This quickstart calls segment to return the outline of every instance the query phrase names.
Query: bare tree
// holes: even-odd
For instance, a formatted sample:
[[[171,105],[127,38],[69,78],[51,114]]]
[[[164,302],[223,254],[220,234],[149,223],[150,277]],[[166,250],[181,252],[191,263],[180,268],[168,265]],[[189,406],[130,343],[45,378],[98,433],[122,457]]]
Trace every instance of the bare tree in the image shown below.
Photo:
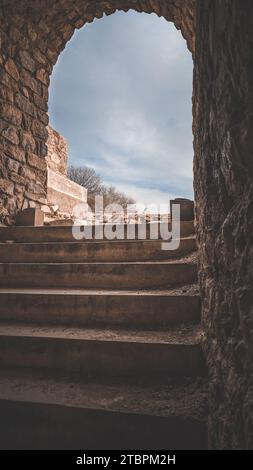
[[[69,179],[86,188],[88,191],[89,196],[93,196],[97,194],[101,194],[102,182],[100,175],[96,173],[95,169],[87,166],[80,166],[76,167],[72,165],[68,168],[67,174]]]
[[[103,188],[104,204],[105,206],[111,204],[116,203],[114,204],[119,204],[124,208],[126,208],[128,204],[134,204],[135,202],[133,198],[129,197],[124,193],[119,191],[114,187],[112,186],[107,186],[109,187],[104,186]]]
[[[120,204],[123,208],[127,208],[127,204],[134,204],[135,202],[133,198],[129,197],[124,193],[119,191],[113,186],[107,186],[103,184],[102,179],[99,174],[96,173],[95,169],[90,167],[84,166],[80,166],[76,167],[72,165],[68,169],[68,176],[71,180],[84,187],[88,190],[88,203],[93,210],[94,208],[94,199],[96,195],[102,195],[104,198],[104,207],[110,204],[115,203]]]

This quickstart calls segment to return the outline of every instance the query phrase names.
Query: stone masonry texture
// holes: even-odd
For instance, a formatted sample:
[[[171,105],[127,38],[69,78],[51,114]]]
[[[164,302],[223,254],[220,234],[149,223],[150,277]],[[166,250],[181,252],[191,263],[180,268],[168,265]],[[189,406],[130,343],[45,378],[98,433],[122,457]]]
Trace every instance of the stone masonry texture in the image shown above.
[[[6,223],[12,223],[16,213],[23,208],[43,203],[46,192],[46,165],[48,130],[48,92],[50,76],[57,59],[76,29],[97,18],[114,13],[117,9],[125,11],[132,9],[140,12],[155,13],[173,22],[182,33],[193,56],[195,64],[193,94],[194,168],[197,232],[200,255],[199,272],[203,305],[202,310],[205,333],[205,352],[209,370],[210,388],[209,448],[230,449],[251,448],[253,444],[252,317],[252,258],[253,206],[252,198],[253,154],[253,95],[252,91],[253,75],[253,0],[27,0],[2,0],[0,6],[0,190],[0,218]]]
[[[249,0],[203,0],[198,2],[195,70],[194,77],[194,125],[195,145],[194,178],[197,213],[197,229],[200,252],[200,264],[199,268],[202,298],[202,311],[206,340],[205,348],[210,378],[210,409],[209,430],[210,448],[229,449],[253,448],[253,378],[252,374],[253,324],[252,290],[253,282],[252,248],[253,226],[253,113],[253,95],[252,91],[253,75],[253,2]]]
[[[67,174],[68,151],[68,147],[67,140],[51,127],[49,126],[47,127],[48,132],[47,149],[48,149],[46,158],[47,162],[48,168],[64,176],[68,175]]]

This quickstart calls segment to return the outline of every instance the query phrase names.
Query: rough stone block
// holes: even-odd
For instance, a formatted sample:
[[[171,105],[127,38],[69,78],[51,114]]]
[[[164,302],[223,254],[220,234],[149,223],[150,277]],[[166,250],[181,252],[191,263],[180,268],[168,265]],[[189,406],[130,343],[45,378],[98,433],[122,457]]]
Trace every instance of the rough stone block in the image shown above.
[[[4,101],[8,101],[12,103],[13,103],[14,97],[14,95],[12,91],[11,91],[6,87],[2,84],[1,83],[0,92],[0,98],[4,100]]]
[[[21,78],[24,85],[29,88],[34,92],[40,95],[42,90],[41,89],[41,83],[32,76],[29,72],[24,69],[23,69],[21,73]]]
[[[180,206],[180,220],[183,221],[190,221],[194,220],[194,201],[182,198],[177,198],[175,199],[170,201],[170,211],[172,215],[172,204],[179,204]]]
[[[12,144],[17,145],[19,144],[19,138],[17,128],[13,127],[14,126],[10,126],[6,128],[5,128],[2,132],[3,137],[12,143]]]
[[[7,160],[7,167],[10,172],[14,172],[18,173],[20,167],[20,163],[19,162],[9,158]]]
[[[44,214],[40,209],[36,207],[37,208],[28,208],[19,213],[16,217],[16,225],[21,226],[43,226],[44,222]]]
[[[5,68],[8,73],[16,80],[20,79],[19,78],[19,73],[15,64],[13,60],[12,59],[8,59],[5,65]]]
[[[10,103],[0,101],[0,111],[2,118],[6,120],[8,122],[17,126],[20,126],[22,121],[22,112]]]
[[[26,151],[30,151],[34,152],[36,148],[36,142],[31,132],[24,131],[22,135],[22,149],[23,147]]]
[[[16,146],[9,142],[10,141],[2,140],[4,141],[0,142],[0,148],[2,148],[2,149],[7,156],[20,162],[25,163],[25,151],[19,147]]]
[[[24,112],[28,114],[33,117],[36,115],[36,108],[34,104],[30,102],[28,98],[19,93],[16,93],[15,96],[15,101],[19,109]]]
[[[49,77],[47,71],[44,69],[42,68],[38,70],[36,74],[37,79],[39,80],[46,85],[50,84],[49,83]]]
[[[0,191],[4,193],[9,195],[13,195],[14,188],[14,184],[12,182],[2,178],[0,180]]]
[[[34,136],[38,137],[44,140],[46,140],[48,136],[48,134],[46,126],[39,121],[38,120],[34,120],[32,124],[32,128]]]
[[[28,163],[31,167],[35,168],[40,171],[45,171],[46,169],[46,160],[43,158],[38,157],[36,154],[28,152],[27,159]]]
[[[28,52],[24,50],[25,51],[20,51],[19,54],[20,60],[24,68],[30,71],[30,72],[34,72],[35,70],[35,63],[31,56]]]

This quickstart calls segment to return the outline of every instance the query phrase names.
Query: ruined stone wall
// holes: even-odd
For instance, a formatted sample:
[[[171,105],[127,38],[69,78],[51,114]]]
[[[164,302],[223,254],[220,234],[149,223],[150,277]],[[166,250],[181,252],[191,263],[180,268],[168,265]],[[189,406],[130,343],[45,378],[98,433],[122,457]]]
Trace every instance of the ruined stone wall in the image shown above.
[[[0,135],[0,220],[9,223],[13,222],[13,216],[20,210],[44,201],[46,180],[46,165],[45,156],[47,151],[45,143],[47,138],[47,132],[46,128],[48,121],[46,99],[47,101],[47,86],[41,79],[39,72],[41,66],[38,60],[32,57],[31,50],[33,42],[37,34],[29,25],[25,28],[25,17],[12,15],[0,4],[0,11]]]
[[[200,276],[203,307],[203,321],[206,337],[205,347],[210,375],[210,419],[209,426],[211,448],[226,449],[253,448],[253,379],[252,374],[253,330],[253,251],[253,87],[253,0],[198,0],[197,8],[198,12],[197,23],[195,75],[194,80],[194,116],[195,150],[194,177],[196,196],[198,241],[200,249]]]
[[[190,49],[194,50],[194,10],[195,0],[32,0],[1,0],[0,7],[0,166],[0,221],[12,223],[17,212],[26,207],[45,202],[46,170],[48,110],[48,96],[49,78],[60,53],[72,36],[76,28],[81,28],[85,23],[113,13],[118,9],[126,11],[132,9],[149,13],[154,12],[175,23],[176,27],[181,29]]]
[[[68,175],[67,174],[68,154],[68,145],[67,140],[50,126],[48,126],[47,153],[46,159],[48,168],[64,176]]]

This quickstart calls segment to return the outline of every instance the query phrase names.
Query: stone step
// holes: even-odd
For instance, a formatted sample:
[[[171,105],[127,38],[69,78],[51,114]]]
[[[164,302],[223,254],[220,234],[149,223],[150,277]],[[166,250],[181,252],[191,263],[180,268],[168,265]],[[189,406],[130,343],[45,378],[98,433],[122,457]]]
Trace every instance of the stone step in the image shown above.
[[[207,448],[206,412],[207,388],[204,380],[184,379],[169,381],[164,384],[123,383],[119,381],[108,383],[81,382],[80,377],[52,375],[41,371],[12,370],[6,369],[0,371],[0,449],[102,449],[126,450],[131,449],[193,449],[198,450]]]
[[[201,375],[204,371],[203,355],[201,346],[202,336],[201,329],[195,325],[182,326],[166,331],[149,331],[78,328],[68,328],[60,326],[23,325],[6,323],[0,325],[0,367],[19,367],[54,370],[62,370],[66,372],[76,372],[86,376],[123,377],[127,376],[148,377],[161,377],[169,374],[184,375]]]
[[[72,232],[72,226],[53,226],[23,227],[11,226],[9,227],[0,227],[0,241],[28,242],[37,243],[54,241],[55,242],[71,242],[75,241]],[[182,221],[180,224],[180,236],[183,237],[194,234],[195,230],[193,221]],[[127,239],[127,235],[128,225],[124,225],[124,238]],[[151,238],[149,236],[150,227],[147,223],[146,227],[147,238]],[[95,226],[93,226],[92,240],[96,241],[95,234]],[[136,239],[138,234],[138,225],[135,225],[135,232]],[[165,229],[168,224],[164,224]],[[171,229],[171,225],[169,224],[169,229]]]
[[[45,263],[0,263],[0,287],[26,287],[30,288],[37,287],[64,287],[69,288],[78,287],[82,288],[121,289],[148,289],[148,288],[176,286],[194,283],[197,281],[197,267],[195,263],[149,262],[138,262],[134,263]]]
[[[69,289],[34,290],[30,289],[0,289],[0,321],[12,321],[28,323],[49,324],[81,326],[97,326],[95,325],[155,328],[164,328],[176,324],[190,322],[198,322],[200,318],[200,297],[196,294],[197,290],[186,285],[183,289],[175,289],[171,291],[101,291]]]
[[[162,260],[169,259],[185,255],[192,251],[196,250],[196,241],[195,237],[181,238],[179,249],[171,251],[162,250],[161,241],[127,241],[95,242],[77,243],[71,242],[60,243],[56,242],[50,243],[0,243],[0,259],[2,263],[15,262],[20,262],[24,263],[29,262],[62,263],[94,262],[127,261]]]

